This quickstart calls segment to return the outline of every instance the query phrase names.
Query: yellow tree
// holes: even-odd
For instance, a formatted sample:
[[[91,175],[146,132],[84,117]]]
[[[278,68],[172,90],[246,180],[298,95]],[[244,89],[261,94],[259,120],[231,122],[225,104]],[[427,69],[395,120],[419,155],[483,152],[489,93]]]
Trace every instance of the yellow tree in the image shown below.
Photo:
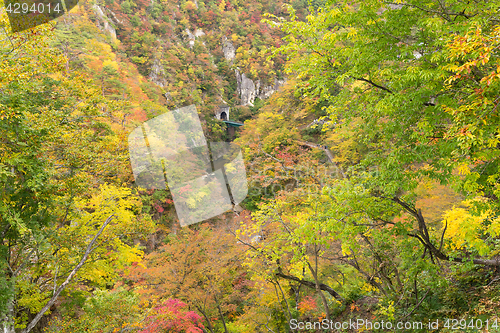
[[[130,190],[112,186],[98,188],[100,183],[111,182],[121,185],[128,175],[124,130],[120,123],[120,104],[107,101],[92,82],[81,74],[64,72],[65,58],[60,51],[49,46],[53,33],[53,25],[47,24],[25,32],[10,34],[3,5],[1,10],[0,79],[0,128],[2,139],[0,146],[0,179],[3,191],[0,195],[0,265],[3,272],[0,285],[2,289],[0,306],[2,330],[12,333],[17,327],[29,332],[53,304],[64,289],[68,287],[79,270],[88,275],[88,283],[100,286],[112,283],[118,269],[140,259],[142,253],[132,245],[132,235],[138,239],[144,234],[151,231],[151,220],[140,218],[140,204]],[[100,237],[109,241],[102,244]],[[93,264],[86,265],[88,258]],[[93,201],[87,202],[89,197],[93,197]]]

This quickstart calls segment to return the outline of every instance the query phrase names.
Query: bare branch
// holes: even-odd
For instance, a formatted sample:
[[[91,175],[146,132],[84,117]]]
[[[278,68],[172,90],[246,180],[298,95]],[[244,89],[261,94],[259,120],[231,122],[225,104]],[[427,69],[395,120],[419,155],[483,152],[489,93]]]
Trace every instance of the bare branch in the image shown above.
[[[394,92],[387,88],[378,84],[374,83],[372,80],[363,78],[355,77],[351,77],[354,78],[356,80],[365,82],[371,84],[373,86],[383,90],[390,93],[390,94],[394,94]]]
[[[429,289],[426,293],[414,308],[414,309],[402,318],[401,320],[403,320],[407,318],[412,314],[413,314],[416,309],[420,306],[423,301],[427,296],[430,290]]]
[[[277,277],[280,277],[288,280],[293,281],[300,283],[300,284],[312,289],[316,289],[316,284],[313,282],[301,279],[291,275],[287,275],[283,273],[281,269],[279,268],[277,273],[276,274]],[[343,299],[334,289],[327,285],[322,283],[319,284],[319,289],[327,292],[336,299],[339,300],[343,300]]]
[[[20,332],[27,333],[31,331],[36,325],[42,317],[47,310],[53,305],[59,296],[61,292],[65,289],[77,272],[84,264],[92,251],[93,246],[96,241],[110,222],[114,216],[114,214],[108,217],[94,237],[88,245],[85,252],[80,261],[77,265],[70,273],[64,282],[61,284],[47,304],[40,310],[33,320],[29,323],[25,329]]]
[[[439,250],[441,251],[443,246],[444,236],[447,229],[447,220],[445,220],[446,222],[445,227],[441,236],[440,245]]]

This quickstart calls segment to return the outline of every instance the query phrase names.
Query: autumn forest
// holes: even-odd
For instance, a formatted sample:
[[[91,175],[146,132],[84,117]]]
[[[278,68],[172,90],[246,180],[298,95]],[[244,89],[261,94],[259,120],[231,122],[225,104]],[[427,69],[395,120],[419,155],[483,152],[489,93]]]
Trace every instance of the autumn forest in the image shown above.
[[[140,333],[369,332],[500,332],[500,157],[500,1],[491,0],[248,0],[81,0],[71,7],[59,17],[16,33],[9,14],[14,0],[0,0],[0,331],[4,333],[136,332]],[[165,186],[145,186],[138,178],[130,133],[146,133],[153,121],[187,108],[199,116],[201,138],[189,127],[186,142],[226,143],[241,153],[243,181],[229,189],[235,167],[226,166],[223,180],[231,197],[230,208],[216,203],[217,187],[174,186],[171,177],[193,177],[200,164],[190,155],[178,163],[162,164]],[[203,216],[186,224],[183,217],[189,209]],[[186,212],[181,209],[179,198],[185,201]],[[157,144],[150,137],[146,147]]]

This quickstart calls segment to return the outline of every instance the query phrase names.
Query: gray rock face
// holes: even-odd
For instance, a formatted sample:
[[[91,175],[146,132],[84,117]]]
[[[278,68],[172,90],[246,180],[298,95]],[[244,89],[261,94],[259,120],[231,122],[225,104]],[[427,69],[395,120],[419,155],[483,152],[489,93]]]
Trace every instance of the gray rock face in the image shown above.
[[[109,33],[112,38],[114,39],[118,38],[116,36],[116,31],[114,27],[110,24],[110,20],[103,11],[101,7],[97,4],[93,6],[98,18],[98,26],[101,30],[101,31]],[[102,23],[103,27],[100,27]]]
[[[235,70],[236,74],[237,84],[237,91],[240,97],[241,101],[241,105],[248,105],[253,106],[254,101],[257,96],[257,92],[256,87],[254,83],[251,79],[247,78],[245,74],[241,73],[237,70]]]
[[[114,12],[108,9],[108,12],[113,16],[115,24],[116,23],[124,24],[124,22],[119,20]]]
[[[152,65],[151,70],[148,76],[148,79],[156,84],[161,87],[165,87],[168,86],[168,76],[162,64],[161,63],[159,58],[155,57]],[[189,29],[186,29],[185,32],[187,36],[187,40],[190,47],[193,47],[196,39],[201,37],[205,35],[204,31],[201,29],[196,29],[193,34]],[[171,98],[170,94],[165,96],[167,100],[170,100]]]
[[[156,84],[161,87],[165,87],[167,85],[167,81],[165,79],[165,71],[158,58],[156,58],[153,63],[150,74],[149,73],[148,79]],[[168,101],[168,96],[167,99]]]
[[[194,46],[194,43],[195,37],[187,27],[185,31],[188,37],[187,40],[188,38],[188,42],[190,46],[190,47]]]
[[[225,59],[230,62],[232,64],[235,57],[236,50],[232,42],[227,39],[226,36],[223,36],[222,41],[222,48],[224,55]]]
[[[193,47],[196,39],[204,35],[206,35],[205,34],[202,29],[196,29],[193,34],[187,27],[185,31],[188,36],[188,42],[190,47]]]
[[[246,106],[246,105],[253,106],[253,103],[257,97],[261,99],[265,99],[271,96],[275,92],[286,82],[284,80],[280,80],[274,79],[274,85],[270,85],[261,87],[261,83],[259,79],[255,83],[250,79],[243,73],[240,73],[238,69],[235,70],[237,82],[237,92],[240,97],[241,101],[241,105]]]
[[[281,87],[285,82],[284,80],[277,80],[275,77],[274,81],[274,85],[270,85],[262,87],[262,89],[260,89],[260,81],[257,83],[259,83],[258,96],[260,99],[265,99],[269,97]]]
[[[197,38],[205,35],[205,34],[202,29],[196,29],[194,33],[195,38]]]

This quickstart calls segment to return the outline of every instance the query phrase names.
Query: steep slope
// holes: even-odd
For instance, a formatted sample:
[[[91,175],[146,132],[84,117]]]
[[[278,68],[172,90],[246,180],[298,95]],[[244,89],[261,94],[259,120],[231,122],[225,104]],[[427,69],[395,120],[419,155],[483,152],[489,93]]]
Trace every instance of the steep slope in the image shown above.
[[[262,104],[260,100],[268,98],[284,83],[283,67],[284,58],[280,57],[270,60],[270,47],[281,45],[282,35],[278,29],[262,20],[267,13],[284,17],[283,1],[254,1],[247,3],[239,1],[119,1],[83,1],[67,15],[60,19],[57,28],[61,48],[70,59],[67,68],[74,70],[86,70],[103,88],[103,93],[111,98],[131,102],[133,106],[131,112],[136,120],[144,120],[159,113],[161,105],[171,109],[196,103],[205,127],[206,135],[221,139],[224,135],[223,126],[213,118],[221,105],[229,105],[231,109],[230,119],[244,121]],[[305,17],[307,2],[296,0],[293,4],[301,17]]]

